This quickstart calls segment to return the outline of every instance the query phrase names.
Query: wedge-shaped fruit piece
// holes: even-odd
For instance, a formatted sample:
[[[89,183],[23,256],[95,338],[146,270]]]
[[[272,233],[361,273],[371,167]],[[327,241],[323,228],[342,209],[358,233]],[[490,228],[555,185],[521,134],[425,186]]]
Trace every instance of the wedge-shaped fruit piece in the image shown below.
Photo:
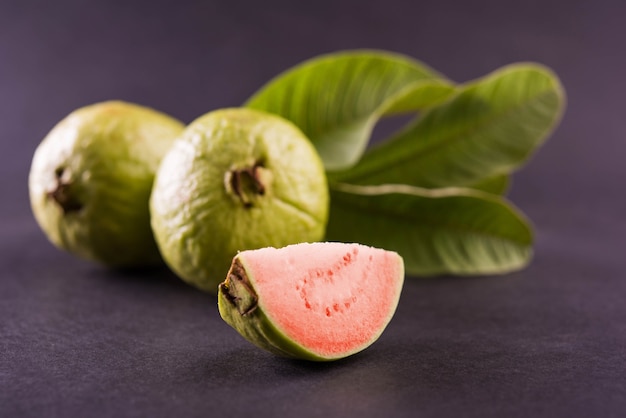
[[[240,252],[234,259],[226,279],[219,287],[218,301],[220,313],[223,319],[249,341],[262,348],[279,355],[318,361],[336,360],[360,352],[377,340],[390,321],[397,307],[404,279],[404,262],[397,253],[358,244],[327,242],[294,244],[278,249],[270,247]]]

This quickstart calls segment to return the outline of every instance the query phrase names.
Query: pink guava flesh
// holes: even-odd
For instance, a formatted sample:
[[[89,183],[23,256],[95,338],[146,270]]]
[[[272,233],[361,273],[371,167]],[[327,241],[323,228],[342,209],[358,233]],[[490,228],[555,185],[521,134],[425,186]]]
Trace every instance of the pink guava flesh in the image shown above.
[[[397,253],[357,244],[333,243],[293,244],[280,249],[270,248],[243,252],[238,255],[256,292],[259,306],[274,325],[292,341],[308,350],[325,357],[335,357],[362,350],[377,339],[391,319],[397,306],[404,278],[403,260]]]

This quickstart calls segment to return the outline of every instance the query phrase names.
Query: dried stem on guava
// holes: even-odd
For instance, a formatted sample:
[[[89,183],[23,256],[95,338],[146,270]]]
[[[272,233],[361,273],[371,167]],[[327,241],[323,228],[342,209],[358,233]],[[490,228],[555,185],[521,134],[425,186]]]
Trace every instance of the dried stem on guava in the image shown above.
[[[231,267],[226,280],[219,285],[219,290],[234,307],[236,308],[240,315],[246,316],[253,312],[258,307],[258,296],[250,284],[245,270],[239,261],[235,260]]]
[[[60,167],[55,170],[55,184],[53,188],[47,192],[47,196],[52,199],[58,204],[65,214],[79,211],[83,208],[83,204],[77,199],[74,193],[72,193],[72,183],[69,179],[69,172],[64,167]]]

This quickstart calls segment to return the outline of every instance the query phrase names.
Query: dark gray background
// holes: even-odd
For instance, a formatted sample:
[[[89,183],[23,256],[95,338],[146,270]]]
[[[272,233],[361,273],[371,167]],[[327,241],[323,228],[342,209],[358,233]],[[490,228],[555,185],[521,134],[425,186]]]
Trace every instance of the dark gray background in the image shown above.
[[[626,412],[626,285],[624,253],[626,227],[624,98],[626,74],[624,8],[619,1],[415,1],[385,0],[300,2],[296,1],[35,1],[2,0],[0,12],[0,416],[181,416],[229,416],[489,417],[625,416]],[[130,274],[112,272],[53,249],[35,223],[28,204],[27,177],[33,150],[54,124],[75,108],[106,99],[123,99],[154,107],[188,122],[211,109],[239,105],[263,83],[287,67],[319,54],[348,48],[381,48],[404,53],[424,61],[457,82],[467,81],[514,61],[537,61],[552,67],[561,77],[568,95],[568,110],[560,127],[525,169],[516,175],[510,197],[535,222],[537,233],[535,262],[524,271],[500,277],[408,279],[395,317],[379,341],[363,353],[333,364],[314,364],[276,358],[247,344],[218,317],[215,298],[193,290],[165,271]]]

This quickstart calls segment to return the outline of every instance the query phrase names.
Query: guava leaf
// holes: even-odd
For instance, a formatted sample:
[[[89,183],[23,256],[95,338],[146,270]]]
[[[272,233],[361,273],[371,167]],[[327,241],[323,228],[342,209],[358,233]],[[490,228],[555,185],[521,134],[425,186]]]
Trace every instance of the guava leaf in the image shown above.
[[[510,175],[499,175],[483,179],[475,183],[467,185],[466,187],[498,195],[504,195],[508,190],[510,186],[511,182]]]
[[[564,92],[558,78],[547,68],[531,63],[522,63],[504,67],[481,79],[457,88],[457,94],[442,104],[429,110],[391,138],[369,149],[356,165],[345,171],[331,174],[333,180],[357,184],[373,184],[400,183],[429,188],[468,186],[487,179],[508,174],[520,167],[546,139],[558,123],[563,112],[565,101]]]
[[[300,128],[315,146],[321,157],[327,170],[337,170],[349,167],[357,162],[367,147],[373,127],[382,116],[413,112],[426,109],[442,102],[454,93],[455,87],[441,76],[420,62],[398,54],[378,51],[360,50],[334,53],[311,59],[279,75],[264,86],[248,100],[244,106],[280,115],[291,121]]]
[[[520,269],[528,264],[532,256],[532,230],[527,220],[515,207],[499,196],[465,188],[426,189],[405,185],[362,186],[340,183],[331,185],[331,209],[326,239],[330,241],[356,242],[396,251],[404,258],[407,274],[418,276],[430,276],[450,273],[458,275],[499,274]]]

